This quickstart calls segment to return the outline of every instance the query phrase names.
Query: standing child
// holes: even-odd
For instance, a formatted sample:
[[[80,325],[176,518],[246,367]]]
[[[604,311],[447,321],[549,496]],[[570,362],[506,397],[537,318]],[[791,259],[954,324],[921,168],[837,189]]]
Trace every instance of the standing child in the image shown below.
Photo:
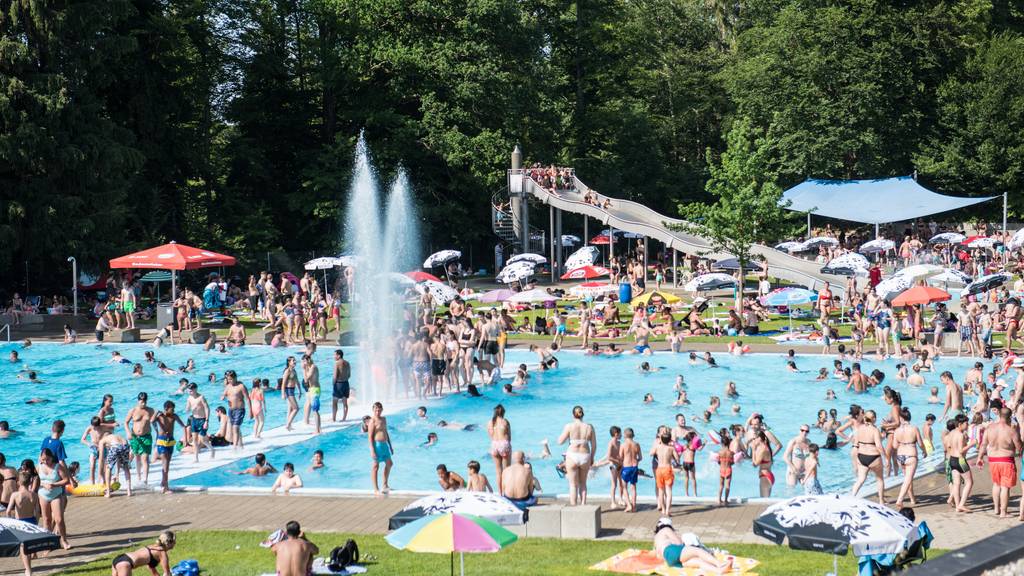
[[[164,410],[156,416],[154,420],[156,424],[158,434],[156,444],[157,454],[161,461],[161,485],[163,493],[170,493],[168,478],[170,461],[172,457],[176,444],[174,437],[174,427],[176,422],[184,428],[185,424],[175,412],[175,403],[169,400],[164,403]]]
[[[17,477],[18,490],[11,495],[7,511],[7,516],[33,525],[38,525],[38,519],[41,515],[40,503],[37,495],[31,488],[35,476],[28,471],[20,471]],[[20,554],[26,575],[31,575],[31,560],[33,555],[26,555],[22,545]]]
[[[697,497],[697,481],[695,471],[695,452],[702,447],[695,431],[690,430],[684,437],[682,443],[676,442],[676,451],[681,455],[681,466],[685,476],[685,492],[688,497],[690,494],[690,483],[693,482],[693,496]],[[705,417],[706,421],[710,421],[710,415],[706,410]]]
[[[100,416],[94,416],[91,421],[90,425],[84,432],[80,441],[89,447],[90,451],[90,483],[96,484],[96,472],[98,468],[102,468],[102,462],[99,461],[99,453],[98,444],[102,437],[111,430],[112,426],[103,424]]]
[[[670,432],[664,430],[649,454],[657,458],[658,464],[655,470],[656,489],[658,510],[663,516],[670,516],[672,501],[672,490],[674,483],[674,470],[678,465],[678,456]]]
[[[621,476],[622,463],[620,439],[621,439],[621,429],[617,426],[611,426],[610,431],[611,440],[609,441],[606,456],[601,460],[594,464],[595,468],[605,465],[609,466],[611,477],[611,507],[614,509],[620,507],[620,502],[622,503],[622,507],[625,508],[625,491]]]
[[[827,355],[831,354],[831,345],[834,337],[834,333],[828,320],[825,320],[823,324],[822,333],[822,341],[823,345],[822,354]]]
[[[930,456],[934,450],[933,441],[933,431],[932,427],[936,420],[936,416],[930,413],[925,416],[925,421],[921,428],[921,435],[923,446],[926,456]]]
[[[724,505],[728,502],[731,485],[731,480],[734,454],[730,448],[731,440],[728,430],[722,427],[719,432],[721,447],[718,453],[718,462],[720,466],[720,479],[718,495],[718,505]]]
[[[634,441],[634,432],[632,428],[626,428],[624,432],[624,439],[619,450],[622,468],[620,474],[626,512],[635,512],[637,495],[636,488],[639,470],[638,466],[641,455],[640,445]]]
[[[818,458],[819,446],[814,443],[808,444],[808,454],[805,458],[803,472],[803,484],[806,495],[821,495],[823,492],[817,477],[818,465]]]
[[[858,325],[855,325],[852,330],[851,337],[854,342],[854,358],[857,360],[861,360],[863,356],[863,347],[864,333]]]
[[[253,426],[253,436],[257,439],[261,438],[261,434],[264,426],[264,413],[265,399],[261,379],[254,379],[249,394],[252,412]]]

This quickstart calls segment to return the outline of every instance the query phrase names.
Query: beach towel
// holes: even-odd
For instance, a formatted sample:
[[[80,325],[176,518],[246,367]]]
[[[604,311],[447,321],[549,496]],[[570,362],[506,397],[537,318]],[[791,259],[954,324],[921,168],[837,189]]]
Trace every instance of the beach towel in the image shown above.
[[[706,573],[696,568],[673,568],[666,566],[663,560],[650,550],[628,549],[590,567],[591,570],[614,572],[618,573],[669,576],[704,576]],[[716,556],[721,560],[731,556],[733,563],[733,568],[728,574],[750,576],[758,576],[754,573],[749,571],[760,564],[756,559],[732,556],[722,552],[715,552]]]
[[[323,557],[319,557],[314,560],[312,568],[312,574],[319,576],[342,576],[360,574],[365,574],[367,571],[366,567],[356,565],[352,565],[341,571],[335,572],[331,571],[327,566],[329,560]],[[273,573],[268,573],[261,576],[277,576]]]

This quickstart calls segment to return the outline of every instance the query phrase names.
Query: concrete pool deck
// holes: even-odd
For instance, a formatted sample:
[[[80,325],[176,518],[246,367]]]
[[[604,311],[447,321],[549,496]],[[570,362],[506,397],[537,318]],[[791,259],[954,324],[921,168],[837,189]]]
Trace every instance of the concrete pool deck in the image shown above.
[[[73,498],[68,507],[68,527],[73,549],[67,552],[58,551],[34,563],[34,573],[52,574],[113,553],[127,546],[140,546],[163,529],[181,530],[250,530],[270,532],[293,518],[311,532],[387,533],[387,519],[411,501],[407,498],[240,495],[177,492],[169,495],[147,493],[128,498],[120,494],[109,500],[102,498]],[[933,547],[948,549],[961,547],[1018,524],[1015,513],[1018,502],[1016,490],[1011,498],[1012,519],[997,520],[988,508],[991,485],[986,471],[976,474],[970,514],[957,514],[947,506],[945,480],[936,473],[916,481],[919,505],[915,509],[919,520],[927,520],[935,535]],[[706,504],[689,504],[674,507],[673,518],[680,529],[697,533],[704,541],[718,543],[769,543],[751,532],[751,523],[767,505],[754,503],[722,507]],[[641,504],[639,513],[629,514],[602,506],[600,539],[648,540],[659,515],[652,504]],[[0,559],[0,575],[23,574],[17,558]],[[887,499],[895,499],[896,491],[888,490]]]

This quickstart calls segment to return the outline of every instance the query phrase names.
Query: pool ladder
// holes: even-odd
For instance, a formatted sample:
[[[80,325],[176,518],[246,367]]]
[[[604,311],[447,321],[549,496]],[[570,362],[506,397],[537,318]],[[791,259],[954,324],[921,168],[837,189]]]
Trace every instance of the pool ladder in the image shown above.
[[[6,340],[8,343],[11,341],[10,332],[10,324],[6,324],[1,327],[0,328],[0,334],[6,332]]]

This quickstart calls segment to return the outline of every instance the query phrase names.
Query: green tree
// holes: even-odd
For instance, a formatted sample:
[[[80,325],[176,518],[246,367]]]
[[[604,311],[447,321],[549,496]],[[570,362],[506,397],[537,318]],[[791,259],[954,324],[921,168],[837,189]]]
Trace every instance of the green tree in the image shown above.
[[[916,159],[923,175],[934,181],[942,190],[962,194],[998,194],[1007,191],[1014,214],[1024,213],[1024,91],[1024,37],[1018,33],[1006,32],[994,36],[978,46],[961,71],[951,75],[939,91],[940,112],[939,121],[927,144]]]
[[[0,0],[0,136],[0,243],[0,277],[15,279],[12,269],[28,262],[35,269],[49,269],[73,254],[84,264],[95,264],[115,254],[124,239],[123,225],[129,213],[126,198],[130,180],[141,162],[132,133],[111,120],[102,97],[118,77],[118,70],[135,46],[133,39],[118,30],[134,10],[130,2],[123,0],[77,0],[62,2],[27,0]]]
[[[715,200],[714,204],[699,203],[679,205],[681,215],[694,223],[682,226],[687,231],[706,238],[715,252],[726,252],[736,257],[740,264],[739,275],[741,282],[752,261],[752,245],[772,242],[791,233],[795,227],[794,215],[783,208],[782,201],[782,189],[767,175],[769,142],[752,128],[748,119],[740,118],[732,126],[726,137],[727,147],[717,162],[711,163],[707,191]],[[742,301],[742,284],[737,292],[736,306],[739,311]]]

